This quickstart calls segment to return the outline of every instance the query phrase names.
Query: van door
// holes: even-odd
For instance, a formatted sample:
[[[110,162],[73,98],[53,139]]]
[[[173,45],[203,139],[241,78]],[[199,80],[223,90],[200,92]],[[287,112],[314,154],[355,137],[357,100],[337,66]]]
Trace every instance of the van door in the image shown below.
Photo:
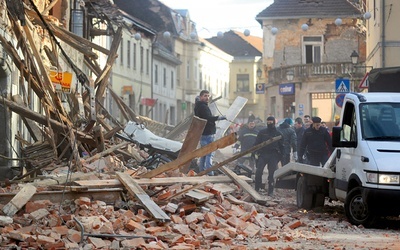
[[[358,142],[357,140],[360,134],[357,117],[356,107],[354,103],[348,100],[343,107],[344,109],[342,117],[342,131],[339,139],[343,142],[352,142],[353,146],[349,147],[341,147],[336,150],[341,151],[337,154],[336,171],[336,184],[335,182],[336,194],[337,196],[344,199],[347,192],[349,176],[354,172],[354,168],[361,162],[356,162],[357,160],[360,161],[360,157],[358,150],[357,151]]]

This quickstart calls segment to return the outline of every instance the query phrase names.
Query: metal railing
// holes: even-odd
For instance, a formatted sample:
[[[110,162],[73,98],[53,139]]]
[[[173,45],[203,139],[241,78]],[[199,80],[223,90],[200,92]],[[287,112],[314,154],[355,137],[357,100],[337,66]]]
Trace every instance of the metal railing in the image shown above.
[[[287,77],[288,73],[293,75],[293,80],[298,81],[305,80],[311,78],[321,78],[325,77],[329,78],[336,77],[349,76],[356,71],[353,64],[350,62],[346,62],[342,63],[331,63],[309,64],[304,64],[287,66],[273,69],[268,72],[268,84],[279,84],[283,82],[288,82]]]

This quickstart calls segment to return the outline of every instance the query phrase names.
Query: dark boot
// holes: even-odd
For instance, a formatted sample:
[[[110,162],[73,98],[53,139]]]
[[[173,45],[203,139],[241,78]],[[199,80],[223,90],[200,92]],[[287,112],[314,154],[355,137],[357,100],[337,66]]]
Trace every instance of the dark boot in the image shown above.
[[[273,184],[269,184],[268,187],[268,195],[271,196],[273,195],[274,187],[274,185]]]

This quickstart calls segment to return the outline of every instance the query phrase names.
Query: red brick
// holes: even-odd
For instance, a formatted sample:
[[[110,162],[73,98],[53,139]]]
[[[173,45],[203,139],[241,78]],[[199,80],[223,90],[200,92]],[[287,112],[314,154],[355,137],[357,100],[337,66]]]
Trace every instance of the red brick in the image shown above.
[[[164,228],[162,227],[149,227],[145,229],[146,232],[150,234],[153,234],[164,231]]]
[[[132,220],[131,220],[124,226],[128,229],[134,231],[136,229],[140,229],[138,230],[144,231],[145,229],[145,227],[143,225],[136,222]]]
[[[216,217],[210,212],[208,212],[204,214],[204,220],[209,223],[213,225],[217,225]]]
[[[75,204],[79,206],[85,205],[89,206],[91,205],[91,201],[90,198],[86,197],[80,197],[80,198],[75,200]]]
[[[48,200],[38,200],[36,201],[28,201],[25,205],[25,213],[31,213],[41,208],[46,208],[46,209],[52,205],[52,203]]]
[[[53,227],[52,230],[57,233],[61,235],[67,235],[68,233],[69,228],[65,226],[56,226],[58,227]]]
[[[123,240],[121,243],[122,246],[131,249],[139,248],[141,246],[145,245],[146,243],[144,239],[142,238],[133,238],[135,239],[131,239]]]
[[[293,222],[292,221],[289,225],[288,223],[288,227],[291,229],[294,229],[300,227],[302,225],[301,221],[297,220]]]

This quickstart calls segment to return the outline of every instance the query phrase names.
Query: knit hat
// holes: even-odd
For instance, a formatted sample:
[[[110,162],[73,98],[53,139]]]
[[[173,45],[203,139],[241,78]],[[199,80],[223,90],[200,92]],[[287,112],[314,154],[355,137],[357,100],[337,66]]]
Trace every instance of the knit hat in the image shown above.
[[[267,121],[273,121],[275,124],[275,118],[273,116],[269,116],[267,119]]]
[[[253,122],[254,122],[256,118],[254,117],[256,116],[252,115],[248,117],[248,123]]]
[[[321,123],[322,119],[319,117],[315,117],[317,116],[313,117],[311,118],[313,119],[311,119],[313,123]]]
[[[288,118],[287,118],[283,121],[286,123],[290,125],[292,125],[292,119]]]

